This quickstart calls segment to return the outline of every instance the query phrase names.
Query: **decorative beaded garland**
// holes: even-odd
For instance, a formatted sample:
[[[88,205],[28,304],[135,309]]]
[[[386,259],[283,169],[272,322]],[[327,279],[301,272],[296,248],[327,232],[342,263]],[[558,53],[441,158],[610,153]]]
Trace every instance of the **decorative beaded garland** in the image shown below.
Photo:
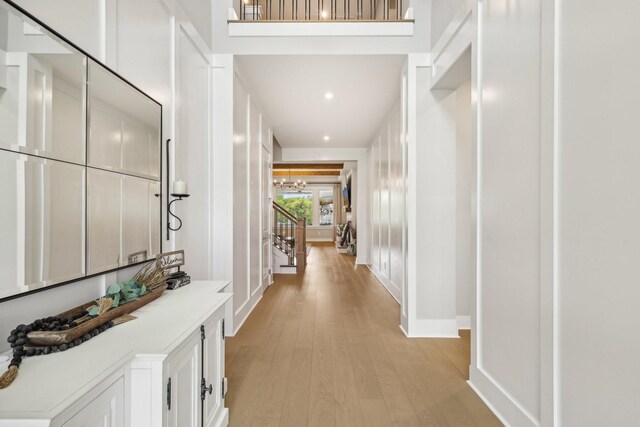
[[[13,329],[7,339],[13,349],[13,357],[8,367],[19,367],[24,357],[38,356],[67,350],[75,347],[87,341],[114,326],[114,322],[110,321],[90,331],[82,336],[69,343],[51,346],[38,347],[32,346],[27,347],[27,333],[34,331],[60,331],[69,329],[79,325],[76,320],[86,315],[86,313],[79,313],[69,318],[65,318],[57,316],[52,316],[36,320],[28,325],[22,324]]]

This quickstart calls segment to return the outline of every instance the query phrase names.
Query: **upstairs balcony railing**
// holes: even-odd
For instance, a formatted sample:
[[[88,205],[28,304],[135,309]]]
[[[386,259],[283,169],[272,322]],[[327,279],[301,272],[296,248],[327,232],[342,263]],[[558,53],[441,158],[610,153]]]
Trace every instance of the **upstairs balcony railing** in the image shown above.
[[[403,21],[407,6],[403,3],[409,3],[409,0],[239,0],[239,10],[236,11],[240,21],[289,21],[301,22],[308,21],[312,22],[327,21]]]

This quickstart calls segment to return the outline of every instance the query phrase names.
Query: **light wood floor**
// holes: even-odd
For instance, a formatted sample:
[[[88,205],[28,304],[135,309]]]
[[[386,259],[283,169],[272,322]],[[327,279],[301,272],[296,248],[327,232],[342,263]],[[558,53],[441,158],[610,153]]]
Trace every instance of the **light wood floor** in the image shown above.
[[[383,426],[500,426],[500,422],[466,384],[469,361],[469,334],[463,330],[462,339],[407,339],[399,329],[400,309],[398,304],[387,292],[366,267],[354,266],[352,257],[338,254],[334,246],[314,244],[305,276],[276,275],[274,284],[268,288],[260,302],[236,336],[226,340],[226,373],[230,382],[226,403],[230,410],[230,426]]]

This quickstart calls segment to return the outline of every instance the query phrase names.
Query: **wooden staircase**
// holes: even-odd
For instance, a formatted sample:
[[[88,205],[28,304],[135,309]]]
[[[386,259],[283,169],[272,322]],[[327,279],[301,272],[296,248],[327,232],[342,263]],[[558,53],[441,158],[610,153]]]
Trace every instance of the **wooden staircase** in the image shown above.
[[[306,266],[306,258],[307,254],[306,241],[306,221],[303,217],[297,218],[277,203],[273,201],[273,243],[274,247],[286,254],[288,263],[282,267],[296,267],[296,274],[304,273]]]

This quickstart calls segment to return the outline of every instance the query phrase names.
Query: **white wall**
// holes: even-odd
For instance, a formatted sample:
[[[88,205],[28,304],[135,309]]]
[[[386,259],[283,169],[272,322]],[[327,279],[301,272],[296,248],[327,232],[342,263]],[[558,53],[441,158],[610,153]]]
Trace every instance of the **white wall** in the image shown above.
[[[190,190],[193,195],[188,202],[177,203],[177,210],[185,221],[185,226],[167,242],[163,233],[163,250],[176,247],[176,237],[186,252],[187,271],[194,273],[197,278],[206,278],[211,266],[210,250],[212,237],[205,232],[211,229],[212,217],[207,197],[210,187],[207,162],[209,141],[208,82],[210,52],[206,46],[210,36],[199,34],[178,3],[172,0],[156,0],[89,2],[82,0],[64,0],[53,2],[46,0],[19,0],[17,3],[95,57],[163,104],[163,137],[176,140],[172,179],[179,176],[190,181]],[[0,336],[7,336],[9,330],[18,324],[46,314],[53,314],[102,295],[106,284],[129,278],[135,271],[128,269],[115,274],[108,274],[10,301],[0,303]],[[208,15],[206,2],[200,2],[189,12]],[[0,352],[8,348],[4,343],[0,343]],[[190,162],[199,162],[195,168],[189,168]],[[197,153],[202,154],[198,160],[190,158]],[[73,19],[68,18],[72,9]]]
[[[410,250],[414,250],[415,259],[409,265],[415,273],[415,277],[409,284],[414,301],[409,301],[408,336],[439,336],[458,337],[456,312],[456,100],[455,93],[449,90],[431,91],[431,68],[421,67],[416,69],[415,84],[410,80],[410,90],[416,90],[416,129],[409,142],[409,170],[414,172],[409,178],[409,188],[415,188],[414,221],[409,224],[409,234]]]
[[[640,88],[637,80],[640,64],[633,52],[640,37],[634,18],[640,11],[639,3],[628,1],[613,8],[601,2],[520,0],[514,4],[488,0],[465,3],[469,9],[455,14],[432,53],[435,61],[453,64],[461,51],[472,45],[473,134],[477,139],[472,152],[478,182],[474,191],[477,220],[473,226],[478,243],[474,250],[478,275],[473,309],[470,383],[506,424],[517,426],[590,426],[634,424],[640,415],[637,364],[640,342],[636,324],[640,296],[636,279],[640,273],[635,255],[640,252],[640,228],[635,225],[640,212],[637,196],[639,148],[636,113]],[[435,67],[435,76],[441,78],[447,67]]]
[[[455,91],[456,101],[456,242],[456,313],[458,321],[458,327],[469,327],[473,304],[473,294],[475,286],[473,248],[475,244],[475,237],[473,233],[473,225],[474,207],[472,201],[475,178],[473,174],[473,145],[472,130],[473,118],[471,108],[471,81],[469,80]]]
[[[561,2],[558,18],[557,109],[557,211],[556,258],[558,265],[556,280],[557,302],[557,400],[558,404],[557,425],[569,426],[636,425],[640,417],[640,376],[638,368],[640,349],[640,332],[638,328],[640,255],[640,202],[638,187],[640,180],[640,152],[638,120],[640,89],[638,78],[640,71],[637,49],[640,33],[636,18],[640,12],[640,2],[628,0],[616,2],[616,6],[591,0],[583,1],[568,0]]]
[[[430,34],[431,46],[436,43],[443,34],[448,25],[460,7],[464,4],[466,0],[431,0],[430,17]]]
[[[379,130],[368,153],[368,160],[370,164],[370,173],[367,185],[371,201],[369,205],[370,226],[367,232],[370,236],[371,257],[369,267],[394,298],[401,302],[405,263],[403,247],[404,243],[405,209],[404,199],[405,195],[405,170],[403,162],[405,148],[404,144],[405,136],[401,104],[399,101],[391,110],[386,120]],[[398,93],[400,94],[400,76],[398,76]]]
[[[267,119],[253,97],[247,91],[240,77],[236,72],[233,84],[233,127],[233,238],[229,245],[233,247],[234,332],[238,330],[261,298],[264,291],[264,285],[262,279],[262,252],[261,207],[263,182],[261,170],[262,148],[263,144],[271,152],[271,141],[264,141],[270,134],[270,127]]]
[[[478,36],[482,55],[478,57],[478,140],[478,263],[477,316],[476,320],[477,360],[471,371],[471,382],[492,401],[507,420],[515,425],[537,425],[541,418],[541,282],[542,254],[540,245],[542,216],[541,193],[541,65],[541,2],[532,0],[520,1],[517,8],[510,8],[500,1],[485,1],[480,7],[481,32]]]

